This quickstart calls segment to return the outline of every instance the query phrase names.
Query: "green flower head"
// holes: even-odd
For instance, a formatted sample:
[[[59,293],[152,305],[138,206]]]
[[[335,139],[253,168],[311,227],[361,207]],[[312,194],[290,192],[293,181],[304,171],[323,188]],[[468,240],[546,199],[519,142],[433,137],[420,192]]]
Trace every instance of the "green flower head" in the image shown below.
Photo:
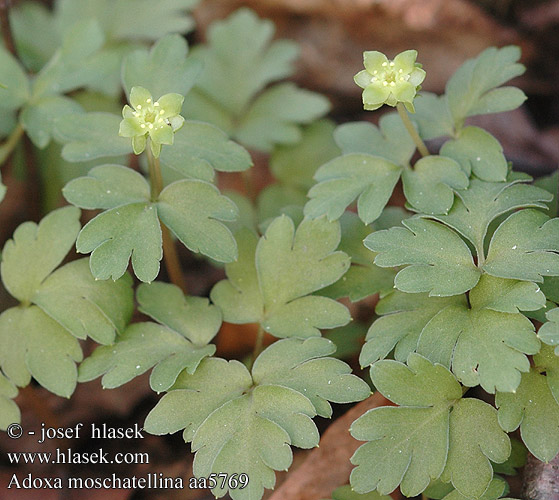
[[[181,128],[185,120],[180,114],[184,98],[181,94],[174,93],[167,94],[154,101],[150,92],[142,87],[132,87],[130,94],[130,102],[132,107],[125,105],[122,113],[124,118],[120,124],[119,135],[132,138],[134,153],[139,154],[145,150],[148,134],[150,138],[151,149],[155,157],[159,156],[163,144],[173,144],[174,132]]]
[[[414,112],[413,100],[426,74],[419,63],[416,63],[417,51],[413,50],[408,50],[398,54],[391,62],[383,53],[376,51],[364,51],[364,63],[365,69],[355,75],[354,80],[364,90],[362,95],[365,110],[376,110],[384,104],[395,106],[401,101],[409,111]]]

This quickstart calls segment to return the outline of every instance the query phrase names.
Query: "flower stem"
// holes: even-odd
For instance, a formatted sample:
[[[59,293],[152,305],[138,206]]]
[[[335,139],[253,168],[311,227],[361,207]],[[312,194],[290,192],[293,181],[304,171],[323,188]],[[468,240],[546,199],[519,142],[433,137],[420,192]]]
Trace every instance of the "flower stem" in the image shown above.
[[[24,133],[22,126],[18,124],[11,133],[10,135],[2,145],[0,145],[0,164],[1,166],[4,162],[10,155],[18,144]]]
[[[431,155],[430,154],[425,144],[419,135],[416,129],[411,121],[405,108],[402,103],[397,103],[397,110],[402,121],[406,129],[410,135],[418,150],[423,157]]]
[[[170,281],[181,289],[186,295],[187,291],[186,283],[175,244],[168,228],[160,221],[162,234],[163,253],[165,265]],[[154,156],[151,150],[151,144],[148,143],[146,148],[148,159],[149,173],[151,189],[151,201],[156,202],[163,188],[163,183],[159,158]]]

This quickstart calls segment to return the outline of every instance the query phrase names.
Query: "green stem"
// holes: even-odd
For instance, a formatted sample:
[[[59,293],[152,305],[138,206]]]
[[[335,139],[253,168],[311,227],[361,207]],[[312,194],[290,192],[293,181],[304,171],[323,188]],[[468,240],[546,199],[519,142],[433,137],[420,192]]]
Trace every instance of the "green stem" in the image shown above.
[[[262,352],[263,348],[264,331],[261,325],[259,325],[255,343],[252,356],[251,364],[251,368],[257,358],[260,354]]]
[[[430,154],[425,144],[419,135],[416,129],[411,121],[405,108],[402,103],[397,103],[397,110],[402,121],[405,127],[412,139],[421,155],[424,157],[430,155]]]
[[[10,155],[18,144],[24,133],[22,126],[19,123],[14,129],[6,140],[0,147],[0,165],[4,163],[4,162]]]
[[[168,228],[160,221],[162,234],[163,255],[166,268],[170,281],[181,289],[186,295],[187,291],[186,283],[175,244]],[[151,201],[156,202],[163,188],[163,183],[159,158],[154,156],[151,150],[151,145],[148,139],[147,150],[149,173],[151,189]]]

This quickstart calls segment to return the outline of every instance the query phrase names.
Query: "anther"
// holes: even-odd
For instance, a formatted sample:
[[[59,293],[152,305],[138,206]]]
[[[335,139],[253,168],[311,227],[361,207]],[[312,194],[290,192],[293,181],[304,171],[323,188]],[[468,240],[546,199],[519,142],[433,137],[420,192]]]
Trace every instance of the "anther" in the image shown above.
[[[150,99],[149,97],[146,101],[147,103],[151,103],[152,101],[151,97]]]
[[[384,67],[385,67],[389,64],[387,62],[383,62],[382,65]]]
[[[142,108],[141,104],[140,106],[139,104],[137,107],[138,110],[141,110]]]
[[[395,63],[391,61],[389,64],[392,68],[393,67],[395,66]]]
[[[146,125],[142,123],[141,125],[140,125],[143,130],[146,126]]]

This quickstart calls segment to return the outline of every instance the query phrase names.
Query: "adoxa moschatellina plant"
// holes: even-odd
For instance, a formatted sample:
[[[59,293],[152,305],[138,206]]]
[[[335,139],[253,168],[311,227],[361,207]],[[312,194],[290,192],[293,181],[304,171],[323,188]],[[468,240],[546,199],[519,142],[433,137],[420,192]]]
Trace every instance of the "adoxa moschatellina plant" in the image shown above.
[[[331,493],[334,500],[379,499],[399,487],[404,495],[450,500],[499,498],[507,494],[506,476],[522,465],[526,449],[546,462],[559,452],[558,361],[552,346],[559,344],[559,224],[552,203],[553,178],[531,185],[529,176],[512,171],[497,140],[485,130],[465,123],[469,116],[513,110],[526,99],[520,90],[502,84],[523,72],[517,48],[489,49],[466,63],[450,78],[443,96],[417,92],[426,75],[412,49],[390,59],[375,50],[364,54],[365,69],[355,76],[366,109],[375,110],[386,104],[398,110],[381,117],[378,127],[365,121],[338,126],[321,118],[329,107],[325,98],[277,80],[290,76],[296,47],[288,41],[272,41],[273,27],[244,8],[210,28],[207,43],[191,51],[179,35],[165,35],[150,48],[133,48],[122,58],[122,85],[130,104],[121,113],[76,111],[65,96],[56,95],[58,119],[47,112],[53,105],[41,92],[50,87],[73,90],[79,59],[54,58],[68,70],[46,71],[35,80],[31,96],[20,95],[23,129],[38,142],[55,136],[67,161],[101,161],[85,175],[67,182],[62,194],[72,206],[52,211],[39,224],[23,223],[3,249],[1,271],[4,286],[21,304],[0,314],[0,426],[20,419],[13,397],[33,378],[55,394],[70,397],[77,383],[101,377],[104,388],[116,388],[151,369],[150,388],[163,395],[144,423],[146,431],[159,435],[181,431],[195,455],[193,473],[202,479],[213,473],[248,474],[249,485],[240,489],[218,484],[213,494],[240,500],[257,500],[275,484],[275,471],[289,469],[293,447],[313,448],[320,440],[313,417],[332,417],[331,403],[357,402],[370,396],[370,387],[334,356],[337,345],[321,334],[327,329],[349,336],[350,312],[337,298],[347,297],[354,302],[381,293],[360,357],[361,366],[370,368],[374,388],[396,405],[368,411],[351,426],[353,436],[364,443],[354,455],[351,483]],[[271,154],[271,169],[277,181],[252,200],[235,193],[225,196],[215,185],[215,172],[246,172],[253,162],[244,146]],[[226,278],[214,285],[208,298],[188,296],[175,245],[180,244],[225,268]],[[223,322],[259,325],[253,355],[245,363],[218,358],[213,340]],[[77,29],[95,52],[102,41],[94,21]],[[137,308],[151,320],[129,324],[134,305],[129,265],[141,284],[135,289]],[[88,336],[101,345],[84,362],[78,340]],[[399,181],[406,199],[406,209],[386,206]],[[140,155],[147,175],[121,164],[131,152]],[[88,257],[58,267],[72,246]],[[100,210],[82,229],[77,208]],[[424,144],[432,138],[444,142],[437,155]],[[172,284],[157,281],[162,259]],[[264,348],[264,332],[279,340]],[[519,426],[521,442],[509,437]]]

